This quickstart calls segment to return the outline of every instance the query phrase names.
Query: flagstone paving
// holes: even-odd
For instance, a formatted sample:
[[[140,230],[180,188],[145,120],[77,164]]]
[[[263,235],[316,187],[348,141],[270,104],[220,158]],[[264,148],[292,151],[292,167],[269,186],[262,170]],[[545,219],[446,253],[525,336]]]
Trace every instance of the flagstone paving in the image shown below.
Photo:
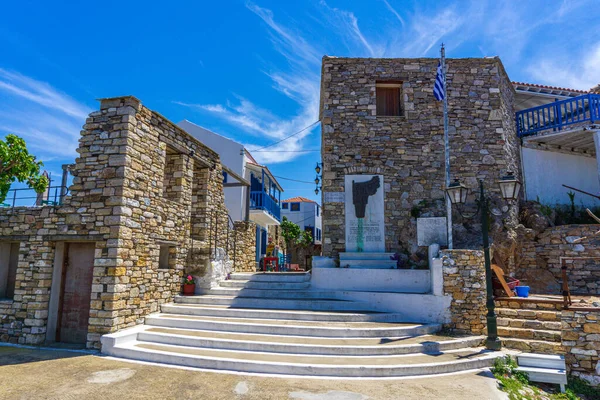
[[[40,350],[0,346],[0,399],[197,399],[207,400],[218,399],[268,400],[273,399],[316,400],[422,399],[506,399],[505,395],[497,389],[496,382],[487,370],[428,378],[381,380],[351,380],[290,378],[254,376],[206,372],[119,361],[95,355],[59,350]]]

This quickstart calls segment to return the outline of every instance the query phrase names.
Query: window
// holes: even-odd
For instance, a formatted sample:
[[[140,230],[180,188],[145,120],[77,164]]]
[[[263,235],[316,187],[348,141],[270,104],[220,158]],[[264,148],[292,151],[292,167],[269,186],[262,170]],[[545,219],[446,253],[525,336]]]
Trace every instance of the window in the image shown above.
[[[159,263],[159,269],[174,269],[176,265],[176,247],[168,244],[160,244]]]
[[[316,215],[318,218],[319,214],[319,206],[317,203],[316,208]]]
[[[316,229],[316,235],[315,240],[316,240],[320,241],[321,239],[321,229],[317,228]]]
[[[290,203],[290,211],[300,211],[300,203]]]
[[[284,202],[282,204],[282,209],[283,209],[287,210],[288,208],[288,203]]]
[[[377,83],[376,88],[376,112],[377,116],[402,116],[401,97],[401,83],[396,83]]]
[[[0,243],[0,299],[12,299],[14,295],[19,254],[20,243]]]

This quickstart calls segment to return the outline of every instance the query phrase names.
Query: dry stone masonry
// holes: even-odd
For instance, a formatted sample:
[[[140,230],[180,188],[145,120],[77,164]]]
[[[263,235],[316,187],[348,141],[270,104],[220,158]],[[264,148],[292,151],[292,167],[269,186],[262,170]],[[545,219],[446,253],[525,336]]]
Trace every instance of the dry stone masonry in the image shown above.
[[[101,99],[100,110],[90,114],[83,128],[76,163],[72,170],[74,178],[70,193],[61,206],[29,208],[0,209],[0,242],[20,242],[14,297],[0,301],[0,340],[24,344],[40,344],[46,341],[49,322],[49,303],[53,286],[53,271],[63,265],[56,265],[57,248],[63,248],[64,243],[85,241],[95,243],[95,249],[87,341],[87,348],[99,348],[101,335],[142,323],[145,315],[158,310],[160,304],[171,301],[180,291],[183,272],[204,275],[215,258],[220,257],[235,266],[236,260],[227,259],[235,239],[235,248],[241,254],[239,270],[249,270],[248,249],[254,249],[252,227],[244,224],[231,226],[224,203],[222,170],[218,155],[159,114],[146,108],[134,97]]]
[[[412,254],[425,251],[417,246],[416,217],[445,217],[444,184],[443,108],[432,94],[438,59],[385,59],[339,58],[325,56],[322,63],[321,102],[323,181],[323,251],[325,256],[334,256],[345,250],[344,204],[337,195],[344,190],[344,176],[351,174],[383,174],[385,200],[385,251]],[[451,175],[462,180],[469,188],[476,188],[479,179],[483,179],[493,196],[497,196],[496,180],[509,170],[519,173],[520,160],[513,113],[513,88],[499,58],[479,59],[449,59],[447,73],[451,156]],[[401,85],[401,116],[377,116],[377,85]],[[493,202],[492,207],[496,220],[494,230],[501,231],[505,222],[515,223],[516,207],[507,207],[499,202]],[[478,230],[467,231],[456,216],[455,247],[460,249],[462,241],[480,241]],[[510,236],[502,240],[514,241]]]

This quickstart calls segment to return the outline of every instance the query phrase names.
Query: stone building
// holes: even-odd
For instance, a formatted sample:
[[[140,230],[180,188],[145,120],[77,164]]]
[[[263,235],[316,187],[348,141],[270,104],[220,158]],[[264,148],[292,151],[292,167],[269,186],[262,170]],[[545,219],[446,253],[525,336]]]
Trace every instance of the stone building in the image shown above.
[[[348,251],[345,203],[350,201],[345,177],[379,177],[384,193],[384,247],[375,250],[426,258],[426,248],[419,246],[417,239],[417,217],[445,217],[443,119],[443,103],[435,100],[433,90],[438,59],[400,59],[340,58],[325,56],[322,65],[320,118],[322,125],[323,197],[323,254],[336,257],[341,252]],[[483,179],[492,196],[497,198],[498,190],[496,180],[510,171],[520,174],[519,144],[515,131],[513,104],[514,89],[499,58],[447,59],[448,97],[451,177],[460,179],[468,188],[475,189],[479,179]],[[464,248],[470,237],[479,242],[477,228],[463,223],[458,215],[454,219],[455,247]],[[498,217],[497,228],[516,219],[516,207],[507,208],[503,202],[492,203],[492,213]]]
[[[6,274],[8,282],[0,300],[0,341],[24,344],[39,344],[56,341],[84,344],[89,348],[99,348],[101,335],[142,323],[145,315],[159,310],[159,305],[170,301],[180,292],[183,272],[200,277],[215,276],[215,270],[224,271],[232,267],[242,270],[254,269],[253,255],[255,226],[249,222],[230,224],[223,200],[223,173],[219,157],[215,152],[157,113],[143,106],[137,98],[129,96],[100,100],[100,110],[90,114],[82,130],[76,163],[72,169],[73,182],[61,205],[31,208],[20,207],[0,209],[0,275]]]

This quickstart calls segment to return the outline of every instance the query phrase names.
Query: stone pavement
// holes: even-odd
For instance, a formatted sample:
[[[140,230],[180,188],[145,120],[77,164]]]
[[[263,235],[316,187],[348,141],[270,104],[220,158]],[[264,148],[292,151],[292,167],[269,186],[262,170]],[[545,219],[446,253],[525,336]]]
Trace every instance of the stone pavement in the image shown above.
[[[348,380],[265,377],[205,372],[118,361],[94,355],[60,350],[41,350],[0,346],[0,399],[193,399],[211,400],[216,399],[254,400],[281,399],[304,400],[431,399],[505,399],[505,395],[496,388],[496,382],[487,371],[482,371],[429,378],[382,380]]]

